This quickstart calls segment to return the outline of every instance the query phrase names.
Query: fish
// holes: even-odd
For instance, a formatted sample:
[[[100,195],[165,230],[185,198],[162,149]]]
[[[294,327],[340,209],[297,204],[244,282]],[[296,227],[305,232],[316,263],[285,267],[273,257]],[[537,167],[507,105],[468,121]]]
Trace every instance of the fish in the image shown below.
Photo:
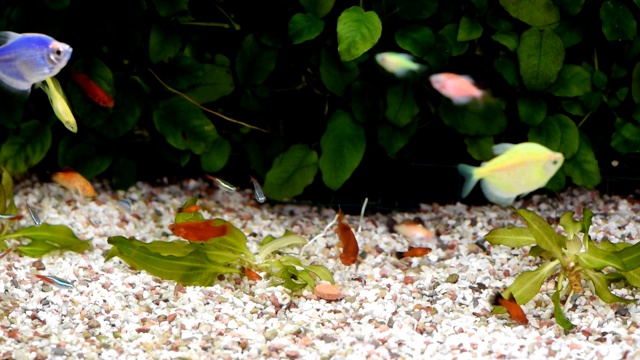
[[[115,103],[113,98],[101,87],[97,84],[86,74],[81,73],[77,72],[73,67],[71,73],[72,80],[80,87],[89,98],[99,105],[103,107],[109,108],[113,108]]]
[[[497,306],[501,306],[505,308],[509,314],[512,320],[523,325],[528,325],[529,323],[525,313],[521,307],[516,301],[512,293],[510,294],[509,298],[502,297],[504,296],[498,292],[495,293],[490,300],[492,305]]]
[[[243,268],[243,273],[251,280],[262,280],[262,276],[260,275],[256,272],[252,270],[247,268]]]
[[[357,259],[359,251],[358,243],[352,230],[348,224],[344,220],[344,213],[339,209],[338,216],[338,223],[337,227],[335,231],[341,243],[342,247],[342,252],[340,256],[340,259],[343,265],[349,266],[355,263]]]
[[[408,220],[401,223],[397,223],[393,218],[389,218],[388,224],[388,228],[391,229],[399,234],[412,241],[419,240],[430,240],[435,238],[435,234],[431,231],[426,228],[421,218],[417,217],[412,220]]]
[[[41,219],[39,217],[33,208],[27,203],[27,208],[30,214],[32,219],[36,226],[40,226],[42,223]]]
[[[432,251],[432,249],[427,247],[409,247],[408,251],[402,252],[396,252],[396,256],[400,259],[400,258],[411,257],[422,257],[428,254]]]
[[[208,241],[216,237],[220,237],[226,235],[228,229],[226,225],[221,225],[217,226],[213,224],[215,219],[209,219],[211,220],[198,221],[194,221],[175,223],[168,226],[169,230],[174,234],[184,239],[195,242],[201,242]]]
[[[126,199],[120,199],[116,201],[116,204],[124,210],[129,213],[131,213],[133,209],[133,204],[130,200]]]
[[[201,207],[198,205],[188,205],[190,206],[186,206],[179,209],[178,212],[182,212],[193,213],[197,212],[201,210]]]
[[[19,220],[24,217],[20,214],[14,214],[4,213],[0,213],[0,219],[5,220]]]
[[[76,120],[70,108],[69,103],[62,89],[58,80],[53,77],[45,79],[45,82],[39,84],[39,86],[47,95],[54,112],[57,117],[70,132],[77,133],[78,128]]]
[[[423,65],[419,64],[414,61],[414,57],[405,53],[385,52],[376,54],[375,58],[378,64],[388,72],[394,74],[396,77],[401,78],[406,77],[411,72],[419,72],[427,68]]]
[[[252,184],[253,182],[254,188],[254,196],[256,200],[260,203],[264,203],[266,201],[266,197],[259,183],[256,179],[251,176],[250,177]]]
[[[93,198],[97,197],[95,190],[89,181],[80,174],[70,169],[66,169],[52,174],[52,180],[60,185],[73,192],[76,192],[80,195],[84,197]]]
[[[481,180],[481,187],[486,198],[493,203],[503,206],[507,206],[513,203],[518,196],[523,196],[545,186],[562,165],[564,161],[564,157],[562,153],[552,151],[544,146],[533,142],[525,142],[517,144],[511,144],[505,143],[494,145],[493,150],[496,157],[478,167],[462,164],[457,165],[459,172],[465,179],[462,191],[462,198],[466,197],[471,191],[477,182]]]
[[[35,276],[40,279],[44,281],[46,283],[53,286],[64,289],[65,288],[72,288],[75,286],[70,282],[68,281],[52,275],[44,275],[36,274]]]
[[[430,80],[432,87],[446,97],[452,100],[453,103],[457,105],[464,105],[469,103],[475,99],[480,100],[483,96],[485,92],[476,87],[472,78],[466,75],[460,75],[452,73],[438,73],[430,76]]]
[[[67,64],[71,56],[73,49],[67,44],[58,41],[47,35],[35,33],[26,33],[20,34],[4,30],[0,35],[0,86],[9,92],[27,97],[33,85],[58,74]]]
[[[237,190],[236,187],[225,181],[217,177],[215,177],[211,175],[206,174],[206,177],[213,181],[216,186],[221,189],[230,192],[234,192]]]

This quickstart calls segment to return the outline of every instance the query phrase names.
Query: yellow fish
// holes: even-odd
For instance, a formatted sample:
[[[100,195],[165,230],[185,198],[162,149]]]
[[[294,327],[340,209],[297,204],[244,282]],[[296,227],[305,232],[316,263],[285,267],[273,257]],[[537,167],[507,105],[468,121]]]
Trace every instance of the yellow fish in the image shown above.
[[[384,53],[380,53],[375,56],[377,63],[387,71],[395,75],[399,78],[402,78],[406,76],[411,72],[419,72],[425,69],[426,67],[413,61],[414,57],[408,54],[391,52],[386,52]]]
[[[40,84],[40,86],[47,95],[55,114],[68,130],[74,133],[77,133],[77,124],[73,114],[69,106],[68,101],[57,79],[53,77],[45,78],[45,82]]]
[[[458,170],[465,178],[462,194],[463,198],[467,196],[478,181],[482,180],[481,185],[483,192],[488,200],[496,204],[504,206],[510,205],[518,196],[523,195],[545,186],[550,179],[563,164],[564,158],[562,153],[555,152],[537,143],[527,142],[513,145],[506,143],[494,145],[493,150],[496,157],[478,167],[462,164],[458,164]]]

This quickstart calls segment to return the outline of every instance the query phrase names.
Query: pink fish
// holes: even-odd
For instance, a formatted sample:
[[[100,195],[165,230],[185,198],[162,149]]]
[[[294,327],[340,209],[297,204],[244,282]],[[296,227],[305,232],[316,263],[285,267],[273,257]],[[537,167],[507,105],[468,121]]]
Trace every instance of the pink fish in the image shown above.
[[[454,104],[459,105],[467,104],[474,99],[480,100],[484,93],[484,92],[476,87],[472,78],[468,76],[451,73],[439,73],[430,76],[430,81],[434,89],[435,89],[443,95],[451,99]]]

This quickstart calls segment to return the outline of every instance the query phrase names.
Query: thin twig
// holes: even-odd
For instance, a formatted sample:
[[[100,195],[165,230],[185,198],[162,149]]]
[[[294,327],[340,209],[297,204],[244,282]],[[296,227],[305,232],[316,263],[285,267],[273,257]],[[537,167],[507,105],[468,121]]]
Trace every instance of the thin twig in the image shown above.
[[[325,236],[331,226],[337,222],[338,217],[337,213],[336,215],[333,219],[324,229],[322,233],[318,235],[311,239],[308,243],[303,246],[300,252],[300,256],[302,256],[307,247],[316,240],[320,238]]]
[[[364,214],[368,201],[368,196],[364,201],[363,206],[362,206],[360,215],[359,224],[357,231],[358,233],[361,231],[363,224],[363,220]]]
[[[175,93],[175,94],[179,95],[188,101],[202,110],[220,117],[226,120],[249,128],[261,131],[266,133],[270,133],[269,131],[234,119],[228,117],[224,115],[209,109],[202,106],[194,100],[187,95],[177,90],[172,88],[164,82],[149,68],[148,69],[157,80],[166,88],[171,92]]]

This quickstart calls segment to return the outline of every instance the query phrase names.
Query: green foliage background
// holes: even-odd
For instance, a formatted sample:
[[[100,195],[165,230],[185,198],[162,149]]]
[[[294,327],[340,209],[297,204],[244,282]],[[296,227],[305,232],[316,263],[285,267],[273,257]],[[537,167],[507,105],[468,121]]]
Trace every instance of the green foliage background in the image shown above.
[[[427,192],[419,201],[431,201],[439,185],[460,192],[454,167],[459,162],[475,164],[490,158],[493,143],[535,141],[565,154],[565,165],[547,186],[558,191],[571,183],[591,188],[602,182],[602,175],[613,177],[638,173],[640,145],[640,41],[637,35],[640,1],[623,0],[437,1],[386,0],[338,3],[330,0],[270,1],[228,1],[182,0],[114,1],[98,6],[93,2],[62,0],[0,1],[0,30],[45,33],[74,47],[73,57],[58,77],[67,94],[78,123],[78,134],[69,133],[54,115],[43,92],[35,89],[24,104],[8,96],[0,96],[0,164],[16,175],[27,171],[46,172],[69,166],[90,178],[108,178],[115,188],[127,188],[138,179],[198,177],[207,171],[248,187],[249,173],[259,178],[268,197],[281,200],[305,193],[322,196],[393,194],[401,188]],[[427,76],[442,71],[469,75],[492,94],[485,103],[458,107],[432,89]],[[376,65],[374,54],[389,51],[410,53],[426,66],[426,72],[404,79],[395,78]],[[112,110],[95,105],[70,78],[71,67],[88,75],[116,99]],[[248,125],[243,126],[198,107],[161,84],[153,73],[169,86],[205,108]],[[612,159],[621,165],[616,169],[610,166]],[[436,186],[424,191],[427,181]]]

